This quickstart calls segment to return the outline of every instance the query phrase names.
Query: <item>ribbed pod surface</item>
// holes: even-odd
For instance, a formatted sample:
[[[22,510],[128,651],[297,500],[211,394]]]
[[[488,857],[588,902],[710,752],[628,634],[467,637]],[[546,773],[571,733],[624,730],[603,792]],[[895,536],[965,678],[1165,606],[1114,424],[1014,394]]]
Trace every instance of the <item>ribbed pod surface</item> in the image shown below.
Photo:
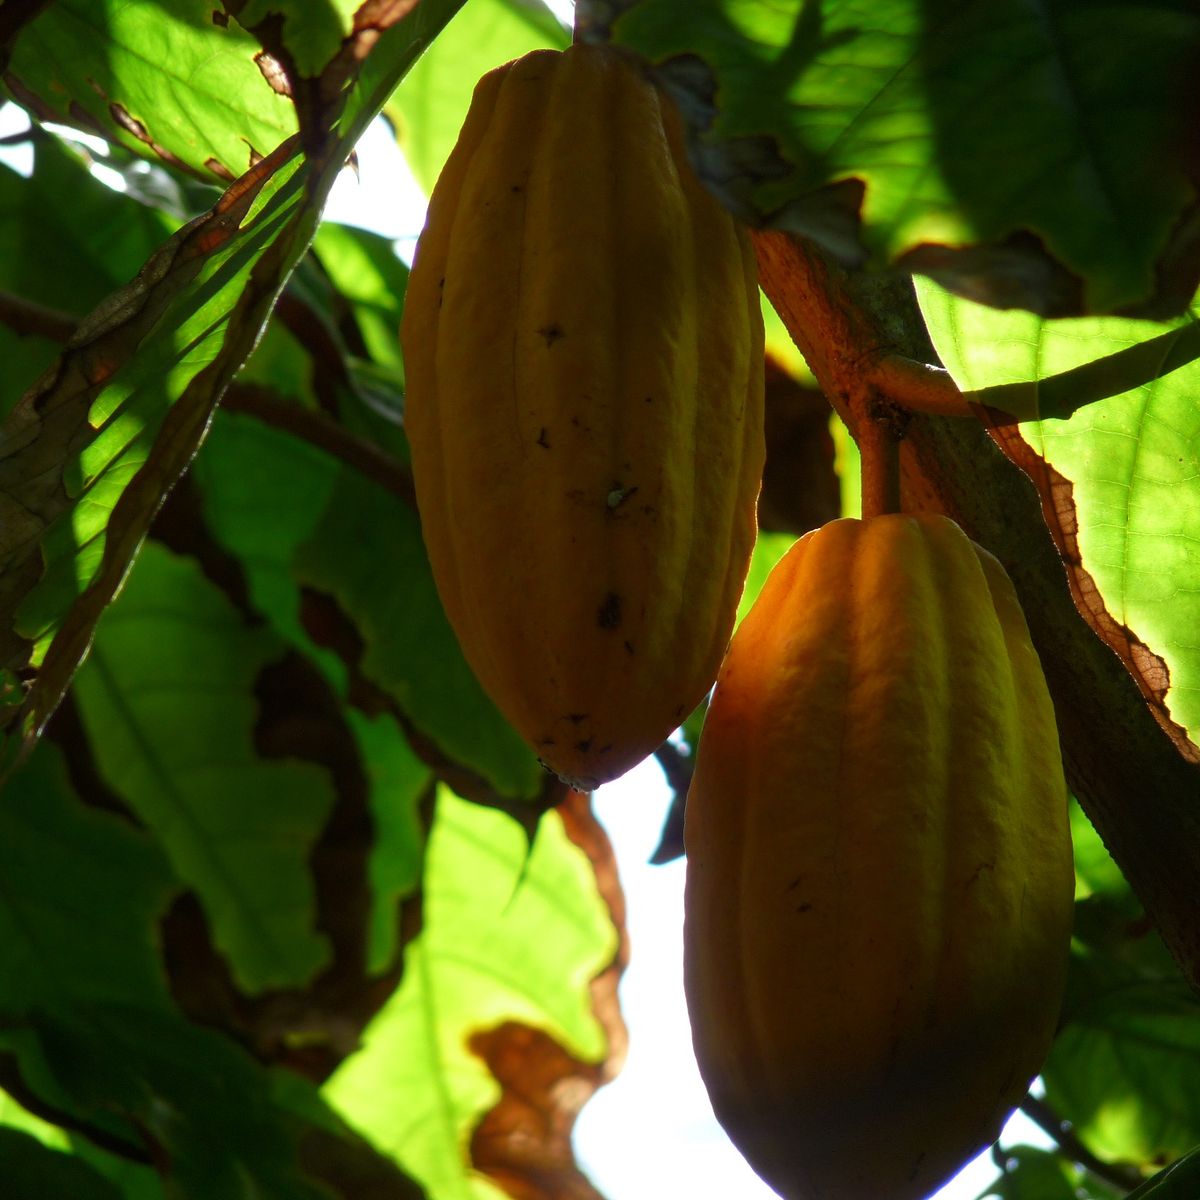
[[[718,1116],[756,1170],[789,1200],[919,1200],[993,1139],[1044,1061],[1058,1017],[1070,938],[1074,878],[1062,768],[1051,701],[1011,583],[1000,564],[943,517],[890,515],[834,522],[798,541],[778,565],[733,640],[707,716],[686,814],[685,980],[698,1060]]]
[[[755,507],[762,466],[762,328],[753,255],[745,235],[689,171],[677,115],[619,50],[581,45],[529,54],[480,80],[458,142],[434,191],[410,279],[401,332],[407,376],[406,424],[424,534],[439,594],[469,663],[495,702],[553,770],[585,789],[616,776],[655,749],[709,689],[726,647],[755,535]]]

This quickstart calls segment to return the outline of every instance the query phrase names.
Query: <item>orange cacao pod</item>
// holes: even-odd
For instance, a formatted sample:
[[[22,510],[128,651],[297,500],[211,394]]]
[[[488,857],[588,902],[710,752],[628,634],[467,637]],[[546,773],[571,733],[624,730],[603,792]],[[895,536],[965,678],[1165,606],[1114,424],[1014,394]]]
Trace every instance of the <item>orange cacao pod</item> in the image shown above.
[[[482,77],[455,147],[437,183],[412,269],[401,330],[407,379],[406,424],[424,536],[440,597],[468,662],[493,700],[549,767],[581,789],[615,777],[647,755],[683,720],[712,684],[729,638],[755,534],[755,505],[762,468],[762,326],[752,249],[745,234],[689,170],[678,115],[622,51],[578,44],[563,52],[539,50]]]
[[[1065,788],[1052,704],[1012,585],[1000,564],[943,516],[889,516],[833,522],[797,542],[775,569],[733,639],[707,714],[686,811],[685,980],[697,1057],[718,1118],[755,1169],[788,1200],[919,1200],[993,1140],[1043,1062],[1055,1031],[1068,957],[1074,880]]]

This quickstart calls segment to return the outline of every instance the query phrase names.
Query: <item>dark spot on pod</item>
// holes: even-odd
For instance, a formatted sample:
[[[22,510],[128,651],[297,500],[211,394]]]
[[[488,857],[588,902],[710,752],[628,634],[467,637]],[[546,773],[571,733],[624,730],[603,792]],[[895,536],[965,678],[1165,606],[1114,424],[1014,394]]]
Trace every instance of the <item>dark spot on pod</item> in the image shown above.
[[[587,713],[568,713],[566,716],[567,720],[576,725],[584,721],[587,717]]]
[[[536,443],[540,447],[548,449],[550,445],[548,439],[546,427],[540,427],[539,434]]]
[[[631,655],[635,654],[635,650],[633,645],[630,641],[626,640],[623,643],[624,649]]]
[[[551,323],[542,327],[537,330],[538,334],[543,338],[548,348],[565,336],[563,329],[556,323]]]
[[[600,628],[607,630],[613,630],[620,626],[622,617],[621,612],[621,599],[618,593],[610,592],[604,598],[597,611],[597,623]]]
[[[592,742],[591,738],[575,743],[575,749],[581,753],[588,753],[590,750]]]

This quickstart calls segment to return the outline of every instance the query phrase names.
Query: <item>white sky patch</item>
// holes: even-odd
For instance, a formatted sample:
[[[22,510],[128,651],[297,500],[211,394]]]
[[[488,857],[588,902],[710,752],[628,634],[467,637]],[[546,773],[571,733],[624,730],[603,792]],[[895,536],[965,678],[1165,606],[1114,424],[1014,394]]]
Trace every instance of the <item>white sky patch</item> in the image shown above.
[[[33,172],[34,152],[30,141],[21,141],[7,145],[0,145],[0,161],[24,177],[29,178]],[[11,102],[0,104],[0,138],[16,137],[27,132],[31,127],[31,123],[24,111],[17,105]]]

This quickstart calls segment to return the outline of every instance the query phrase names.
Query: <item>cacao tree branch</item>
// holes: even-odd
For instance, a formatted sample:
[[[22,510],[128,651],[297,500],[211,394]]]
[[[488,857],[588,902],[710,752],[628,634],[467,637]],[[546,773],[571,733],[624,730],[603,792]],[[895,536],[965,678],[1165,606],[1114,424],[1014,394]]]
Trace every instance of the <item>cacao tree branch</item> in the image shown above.
[[[301,439],[331,455],[400,498],[415,509],[415,495],[411,474],[405,464],[377,446],[342,426],[324,412],[304,407],[277,396],[268,389],[235,382],[229,386],[220,404],[224,409],[253,416],[265,423]]]
[[[40,336],[56,342],[65,343],[70,339],[79,323],[79,318],[72,314],[37,303],[19,295],[5,291],[0,291],[0,322],[22,336]]]
[[[1029,1093],[1019,1107],[1022,1112],[1051,1137],[1060,1153],[1098,1178],[1126,1193],[1131,1191],[1143,1182],[1143,1177],[1135,1168],[1116,1163],[1108,1163],[1094,1155],[1076,1136],[1068,1123],[1064,1122],[1044,1100]]]
[[[1200,766],[1186,758],[1154,715],[1122,661],[1083,618],[1073,596],[1064,564],[1043,516],[1041,498],[1030,478],[1003,454],[980,422],[918,413],[912,415],[900,453],[904,507],[944,512],[1002,561],[1016,585],[1054,700],[1069,784],[1167,944],[1191,986],[1200,994],[1200,803]],[[900,355],[915,362],[936,363],[909,278],[848,274],[809,244],[788,234],[764,232],[754,234],[761,282],[832,405],[852,428],[866,396],[903,406],[905,385],[888,392],[896,371],[879,365]]]
[[[947,371],[942,367],[913,360],[899,354],[886,354],[875,363],[869,373],[868,382],[872,389],[886,395],[909,411],[948,416],[972,416],[974,411]]]

